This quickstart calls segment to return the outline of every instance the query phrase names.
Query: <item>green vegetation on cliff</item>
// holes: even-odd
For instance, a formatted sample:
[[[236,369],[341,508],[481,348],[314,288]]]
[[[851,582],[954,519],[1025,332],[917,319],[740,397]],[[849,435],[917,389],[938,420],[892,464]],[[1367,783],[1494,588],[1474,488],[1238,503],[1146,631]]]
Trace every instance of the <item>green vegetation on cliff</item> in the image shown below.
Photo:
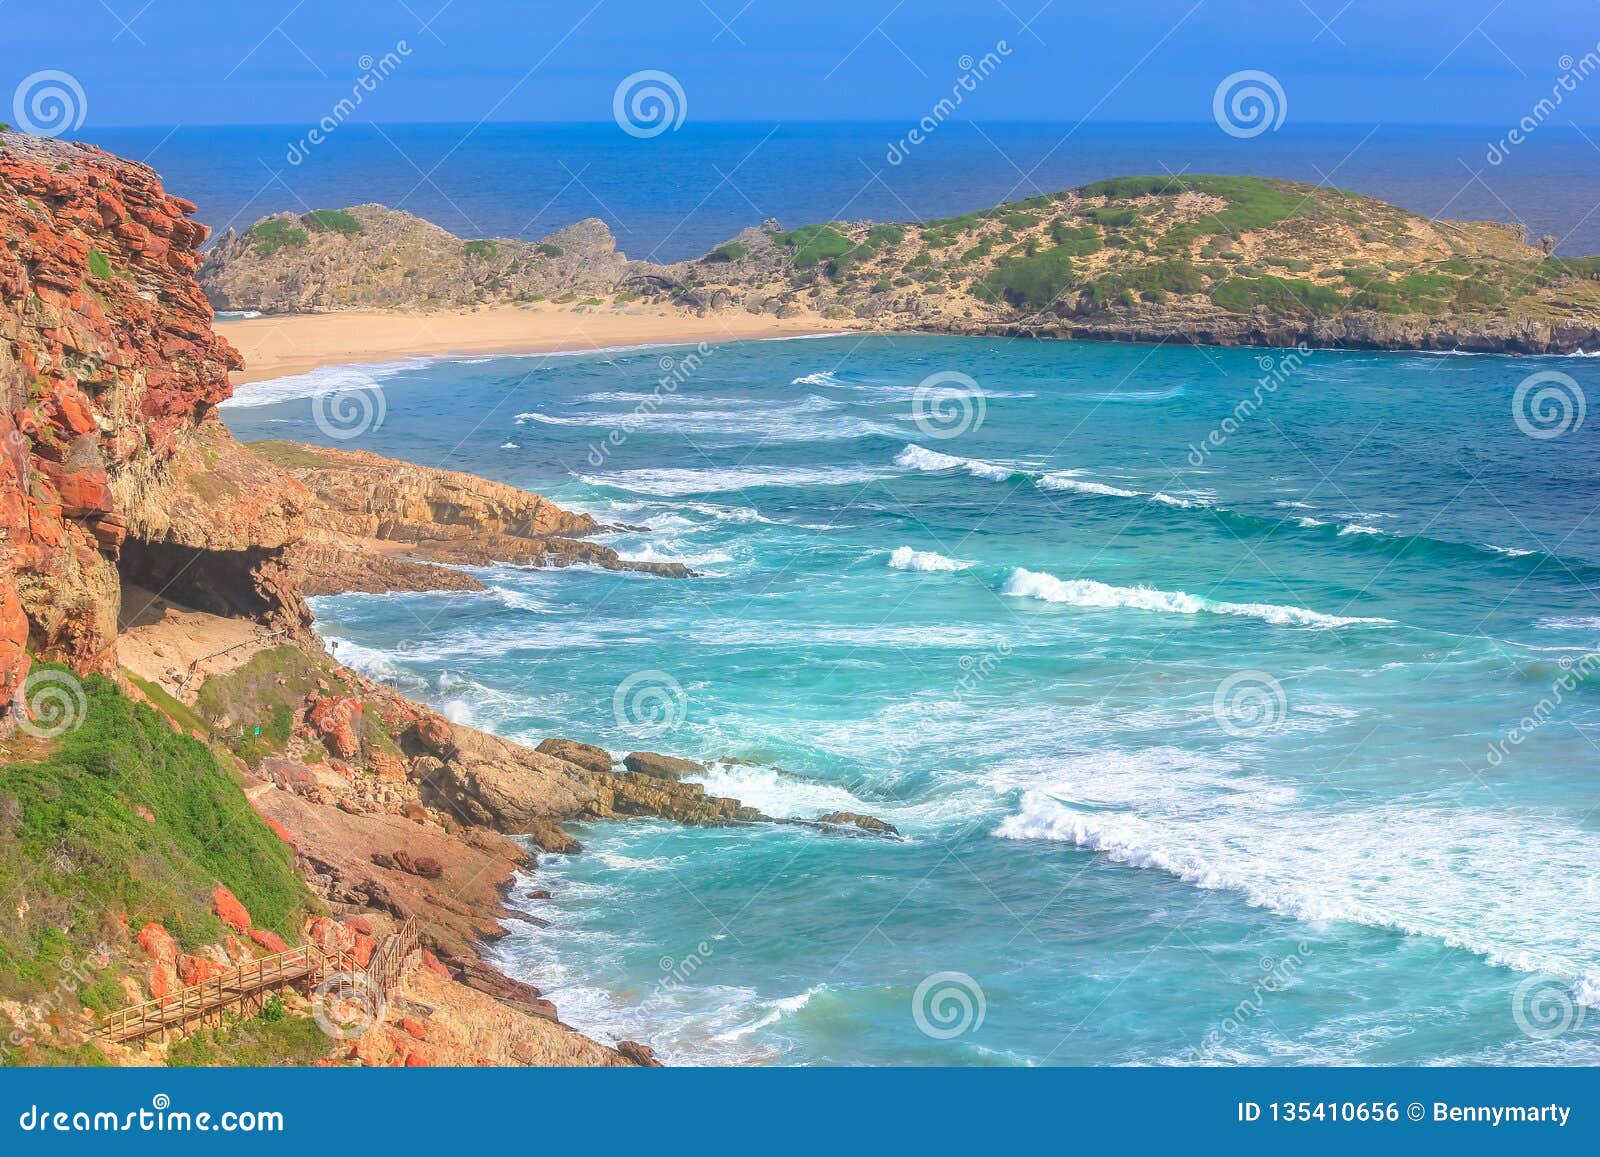
[[[307,231],[291,225],[280,219],[268,219],[259,222],[246,231],[245,238],[253,244],[255,254],[261,258],[271,257],[282,249],[303,247],[310,240]]]
[[[313,900],[294,869],[292,853],[248,804],[238,778],[205,743],[177,732],[163,715],[124,696],[108,678],[93,676],[83,680],[83,721],[52,741],[30,740],[20,731],[12,737],[13,754],[0,767],[0,886],[13,918],[0,922],[0,996],[36,1000],[68,979],[72,961],[85,961],[99,944],[121,945],[147,921],[162,923],[185,948],[221,940],[225,930],[213,912],[211,890],[220,880],[248,907],[255,924],[293,940]],[[126,1002],[120,988],[104,975],[75,995],[84,1006],[101,1011]]]
[[[363,226],[353,215],[346,211],[335,209],[318,209],[303,215],[300,220],[311,232],[333,232],[348,236],[360,235],[363,231]]]

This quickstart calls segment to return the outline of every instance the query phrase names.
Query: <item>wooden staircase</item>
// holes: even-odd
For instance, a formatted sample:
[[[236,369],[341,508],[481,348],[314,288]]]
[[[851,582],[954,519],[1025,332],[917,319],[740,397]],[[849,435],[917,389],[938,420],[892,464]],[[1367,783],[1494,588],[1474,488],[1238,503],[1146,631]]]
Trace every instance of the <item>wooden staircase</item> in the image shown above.
[[[412,955],[419,948],[415,923],[408,919],[398,931],[383,940],[363,970],[347,951],[328,952],[310,943],[250,962],[158,998],[109,1013],[103,1019],[96,1035],[111,1042],[124,1042],[166,1032],[196,1024],[213,1023],[220,1026],[229,1011],[243,1014],[262,1011],[270,994],[289,986],[308,993],[340,971],[362,977],[385,996],[397,987]]]

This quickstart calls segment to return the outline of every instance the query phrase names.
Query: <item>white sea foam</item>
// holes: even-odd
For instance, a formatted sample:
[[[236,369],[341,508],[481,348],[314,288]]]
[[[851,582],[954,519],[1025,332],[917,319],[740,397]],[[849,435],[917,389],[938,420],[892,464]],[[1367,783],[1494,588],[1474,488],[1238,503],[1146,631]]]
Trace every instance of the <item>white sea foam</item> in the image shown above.
[[[954,559],[932,552],[915,550],[908,546],[900,546],[891,552],[888,566],[899,570],[917,572],[953,572],[965,569],[973,565],[971,562]]]
[[[1257,603],[1232,603],[1146,587],[1121,587],[1087,579],[1063,580],[1051,575],[1017,568],[1002,585],[1001,594],[1089,608],[1124,609],[1185,614],[1207,613],[1255,618],[1274,625],[1328,628],[1359,624],[1391,624],[1392,619],[1334,616],[1296,607]]]
[[[1136,498],[1145,496],[1138,492],[1080,478],[1074,476],[1076,472],[1054,472],[1045,474],[1036,480],[1036,485],[1043,489],[1124,498]]]
[[[761,1016],[749,1023],[716,1035],[713,1039],[722,1042],[734,1041],[777,1023],[784,1017],[804,1009],[815,996],[827,990],[827,986],[821,983],[793,997],[781,998],[769,1002]]]
[[[1361,524],[1346,524],[1341,526],[1337,532],[1339,536],[1366,535],[1370,536],[1387,535],[1382,529]]]
[[[1600,835],[1558,817],[1420,798],[1372,801],[1365,797],[1313,800],[1299,785],[1261,775],[1245,775],[1229,762],[1172,747],[1141,751],[1104,750],[1058,761],[1021,796],[1020,807],[993,832],[1002,839],[1059,841],[1101,853],[1115,862],[1164,872],[1201,888],[1232,891],[1253,905],[1309,922],[1346,921],[1428,937],[1480,954],[1498,965],[1574,978],[1581,998],[1594,1002],[1600,927],[1570,915],[1600,907]]]
[[[510,441],[505,441],[499,448],[503,450],[513,450],[521,448],[516,442]]]
[[[1018,473],[1016,469],[979,460],[946,454],[909,443],[895,458],[895,464],[903,468],[927,472],[941,472],[960,469],[975,477],[995,481],[1004,481]]]
[[[381,387],[385,380],[405,371],[425,366],[437,359],[413,358],[402,361],[357,365],[326,366],[301,374],[281,377],[238,386],[232,396],[219,404],[219,408],[254,408],[344,391],[367,390]]]
[[[725,492],[766,487],[790,488],[859,485],[885,477],[884,472],[868,469],[839,466],[835,467],[762,467],[692,469],[688,468],[641,469],[594,475],[579,475],[582,481],[591,485],[621,488],[637,492],[671,497]]]
[[[840,385],[833,372],[825,371],[812,373],[795,378],[791,381],[791,385],[828,387]]]
[[[773,768],[740,764],[712,763],[702,773],[684,777],[703,784],[709,795],[734,798],[767,814],[778,817],[810,819],[833,811],[872,812],[872,807],[841,786],[811,777],[792,775]]]
[[[1540,629],[1587,631],[1600,631],[1600,616],[1549,616],[1538,619],[1535,626]]]

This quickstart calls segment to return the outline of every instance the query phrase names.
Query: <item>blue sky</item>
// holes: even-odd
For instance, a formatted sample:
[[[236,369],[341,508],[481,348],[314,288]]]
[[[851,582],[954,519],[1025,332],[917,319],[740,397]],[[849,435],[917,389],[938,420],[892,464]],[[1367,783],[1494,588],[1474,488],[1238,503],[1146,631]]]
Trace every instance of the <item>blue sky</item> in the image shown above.
[[[1011,53],[962,110],[974,119],[1205,121],[1218,80],[1241,69],[1265,70],[1280,81],[1294,122],[1499,124],[1516,119],[1552,89],[1565,55],[1580,59],[1600,42],[1600,5],[1593,0],[1276,0],[1161,0],[1085,3],[1062,0],[560,0],[301,0],[225,3],[214,0],[9,0],[0,11],[5,92],[39,69],[65,70],[88,96],[87,138],[95,126],[314,122],[352,88],[364,56],[380,57],[404,40],[410,55],[355,116],[376,121],[607,120],[618,81],[639,69],[669,71],[684,88],[688,114],[699,120],[897,119],[920,116],[955,83],[963,56],[980,57],[1004,40]],[[1568,97],[1560,119],[1600,124],[1600,76]]]

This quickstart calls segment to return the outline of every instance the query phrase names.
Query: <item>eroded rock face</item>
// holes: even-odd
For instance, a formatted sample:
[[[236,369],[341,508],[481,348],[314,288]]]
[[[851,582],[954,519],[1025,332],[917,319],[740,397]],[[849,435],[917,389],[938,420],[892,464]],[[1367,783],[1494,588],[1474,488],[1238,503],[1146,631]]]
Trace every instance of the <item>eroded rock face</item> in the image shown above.
[[[277,471],[255,471],[248,510],[233,519],[217,512],[226,502],[184,503],[196,475],[214,474],[232,441],[202,433],[217,403],[229,395],[228,371],[240,365],[237,353],[211,330],[212,311],[194,277],[206,228],[191,219],[194,204],[166,193],[152,169],[91,147],[5,131],[0,155],[0,573],[0,705],[10,701],[29,664],[28,653],[90,671],[113,667],[120,584],[116,563],[131,536],[208,548],[222,534],[237,548],[270,548],[272,534],[293,522],[280,506],[296,485]]]
[[[286,552],[286,562],[304,593],[315,595],[359,591],[484,589],[478,580],[451,567],[503,564],[558,567],[584,563],[612,570],[634,570],[670,577],[689,577],[691,573],[683,564],[626,561],[611,548],[578,538],[604,529],[591,516],[564,510],[541,496],[468,474],[398,462],[367,452],[270,441],[253,443],[248,449],[265,463],[288,472],[310,492],[310,501],[301,515],[302,540]]]
[[[225,233],[208,254],[200,275],[206,291],[218,308],[258,310],[273,313],[359,308],[462,307],[495,302],[529,301],[573,292],[608,292],[631,267],[608,227],[595,217],[580,221],[536,242],[507,239],[468,241],[405,211],[370,204],[348,207],[344,230],[323,228],[299,215],[287,212],[261,221],[243,234]],[[282,244],[262,244],[263,225],[282,234]]]

